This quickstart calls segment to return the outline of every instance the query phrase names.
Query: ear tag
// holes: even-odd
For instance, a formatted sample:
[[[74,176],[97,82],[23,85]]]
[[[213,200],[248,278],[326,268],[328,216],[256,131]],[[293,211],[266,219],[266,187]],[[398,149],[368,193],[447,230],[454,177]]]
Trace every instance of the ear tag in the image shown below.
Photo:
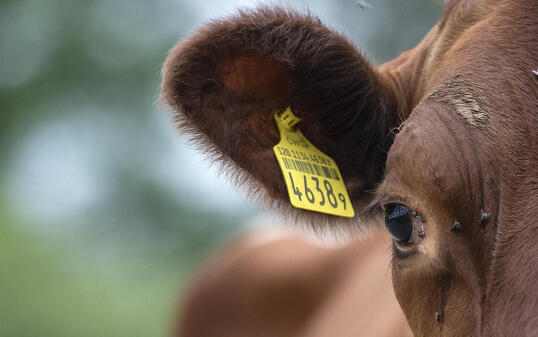
[[[275,117],[281,140],[273,149],[283,174],[291,203],[294,207],[343,217],[353,217],[355,213],[338,167],[335,161],[309,142],[299,129],[294,126],[302,120],[295,116],[289,107],[285,110],[276,112]]]

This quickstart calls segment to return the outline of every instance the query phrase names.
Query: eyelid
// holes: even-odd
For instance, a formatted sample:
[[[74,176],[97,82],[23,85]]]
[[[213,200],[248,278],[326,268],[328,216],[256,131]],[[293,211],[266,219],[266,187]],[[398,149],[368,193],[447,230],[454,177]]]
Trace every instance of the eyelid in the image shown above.
[[[400,204],[409,208],[413,213],[412,215],[420,220],[420,222],[424,223],[425,221],[425,217],[424,219],[423,213],[420,208],[410,205],[410,203],[406,201],[399,201],[402,199],[392,199],[395,201],[389,201],[379,206],[383,209],[383,212],[386,212],[388,206],[396,204]]]
[[[388,206],[394,204],[400,204],[405,205],[412,209],[414,208],[410,206],[409,200],[408,202],[407,198],[396,195],[389,195],[383,194],[385,195],[381,195],[377,198],[379,206],[385,211],[387,207]]]
[[[411,204],[407,198],[403,196],[398,194],[384,193],[386,185],[382,184],[376,191],[376,195],[372,202],[364,208],[365,213],[370,214],[374,214],[381,209],[384,213],[386,210],[388,205],[395,204],[400,204],[405,205],[413,209],[414,209]]]

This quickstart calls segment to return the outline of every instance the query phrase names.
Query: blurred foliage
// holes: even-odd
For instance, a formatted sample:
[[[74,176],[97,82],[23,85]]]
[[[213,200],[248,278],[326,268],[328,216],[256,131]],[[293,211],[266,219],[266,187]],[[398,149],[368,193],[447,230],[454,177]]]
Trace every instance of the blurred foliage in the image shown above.
[[[73,254],[80,255],[84,253],[79,246],[77,248],[61,245],[61,249],[50,239],[13,231],[4,227],[0,231],[0,243],[2,250],[0,257],[0,286],[3,304],[0,309],[0,336],[52,336],[59,337],[86,336],[165,336],[169,325],[170,309],[175,302],[178,294],[178,286],[184,278],[184,272],[189,266],[178,268],[177,262],[152,260],[149,256],[144,259],[136,259],[131,255],[125,256],[127,265],[121,261],[110,261],[77,256],[75,266],[70,265],[73,261]],[[128,265],[136,261],[136,266]]]
[[[153,106],[159,90],[161,64],[174,43],[211,16],[228,14],[231,8],[250,1],[208,3],[184,0],[45,0],[0,0],[0,298],[0,336],[130,336],[165,336],[169,328],[174,305],[179,299],[181,286],[199,261],[238,229],[240,224],[257,211],[249,204],[227,203],[232,197],[224,187],[202,180],[213,179],[179,141],[165,112]],[[437,20],[441,10],[437,0],[371,1],[372,10],[361,10],[353,0],[324,1],[320,0],[302,1],[290,1],[300,8],[309,7],[331,26],[346,33],[374,60],[385,61],[416,44]]]

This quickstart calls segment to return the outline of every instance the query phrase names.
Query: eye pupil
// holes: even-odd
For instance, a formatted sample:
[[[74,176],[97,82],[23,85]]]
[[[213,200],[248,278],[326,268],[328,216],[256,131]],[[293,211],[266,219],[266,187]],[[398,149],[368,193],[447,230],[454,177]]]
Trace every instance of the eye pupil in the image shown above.
[[[412,220],[410,215],[412,211],[409,207],[399,204],[391,204],[387,209],[385,219],[386,228],[394,239],[399,242],[406,242],[410,239],[412,234],[413,228]]]

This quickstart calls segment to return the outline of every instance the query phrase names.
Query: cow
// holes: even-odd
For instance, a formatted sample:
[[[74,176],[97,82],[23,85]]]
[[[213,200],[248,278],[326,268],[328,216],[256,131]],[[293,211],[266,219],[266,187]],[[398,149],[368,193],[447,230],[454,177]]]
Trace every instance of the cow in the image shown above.
[[[163,65],[161,101],[175,111],[177,125],[230,172],[238,186],[293,222],[308,222],[315,228],[364,228],[384,217],[386,229],[392,238],[391,276],[395,295],[414,336],[538,336],[538,80],[534,72],[538,66],[538,0],[450,0],[445,2],[442,17],[417,46],[385,64],[373,67],[344,36],[329,29],[311,14],[270,6],[239,10],[236,14],[207,23],[172,49]],[[280,140],[274,117],[275,111],[289,107],[302,119],[297,126],[308,140],[337,162],[355,211],[355,216],[350,219],[294,208],[290,203],[285,183],[272,148]]]
[[[380,231],[342,245],[328,247],[297,234],[279,230],[255,229],[247,232],[227,245],[203,266],[192,280],[181,306],[175,328],[174,336],[200,337],[205,336],[232,336],[287,337],[291,336],[312,337],[337,336],[342,337],[365,336],[388,337],[412,337],[411,332],[404,315],[395,297],[389,272],[390,253],[387,249],[390,237],[387,233]]]

